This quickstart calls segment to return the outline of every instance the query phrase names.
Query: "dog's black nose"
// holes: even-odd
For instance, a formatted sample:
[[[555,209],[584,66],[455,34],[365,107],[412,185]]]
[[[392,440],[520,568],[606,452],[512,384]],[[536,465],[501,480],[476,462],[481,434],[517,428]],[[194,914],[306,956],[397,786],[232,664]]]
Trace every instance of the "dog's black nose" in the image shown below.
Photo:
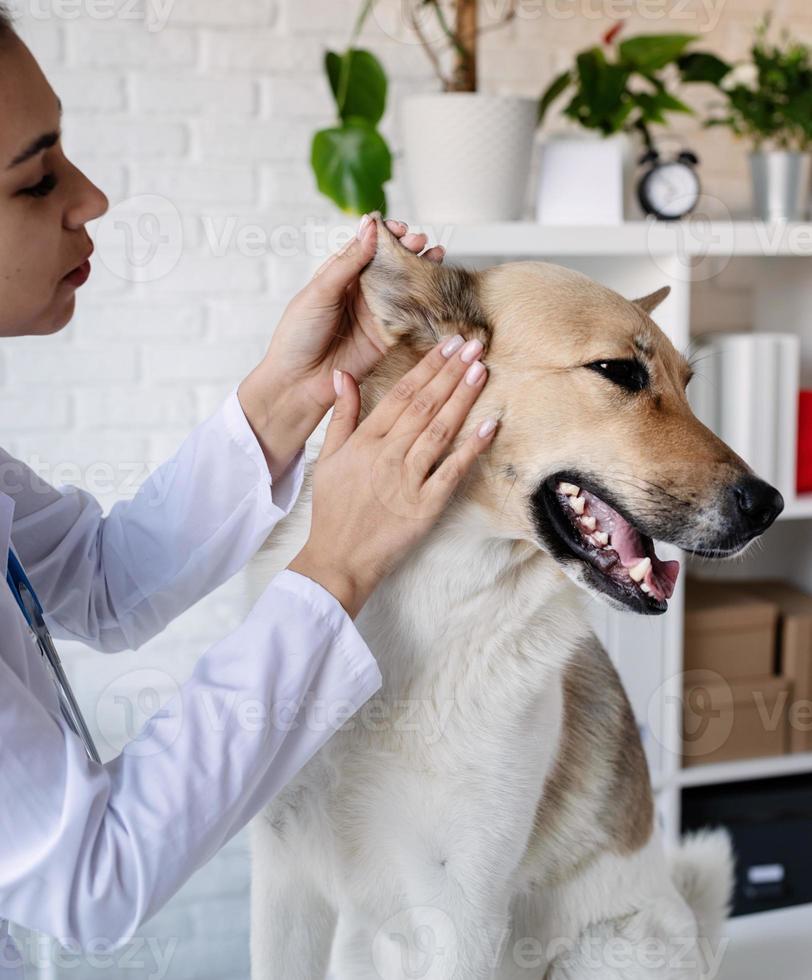
[[[733,491],[740,515],[747,527],[754,533],[762,533],[772,524],[784,508],[784,501],[780,492],[767,483],[753,476],[745,476],[734,486]]]

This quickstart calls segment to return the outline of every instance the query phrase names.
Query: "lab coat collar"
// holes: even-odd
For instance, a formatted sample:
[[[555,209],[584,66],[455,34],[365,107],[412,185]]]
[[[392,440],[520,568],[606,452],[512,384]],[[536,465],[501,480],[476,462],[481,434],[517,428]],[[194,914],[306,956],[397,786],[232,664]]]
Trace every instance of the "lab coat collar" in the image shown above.
[[[14,499],[0,491],[0,572],[4,580],[6,575],[12,523],[15,504]]]

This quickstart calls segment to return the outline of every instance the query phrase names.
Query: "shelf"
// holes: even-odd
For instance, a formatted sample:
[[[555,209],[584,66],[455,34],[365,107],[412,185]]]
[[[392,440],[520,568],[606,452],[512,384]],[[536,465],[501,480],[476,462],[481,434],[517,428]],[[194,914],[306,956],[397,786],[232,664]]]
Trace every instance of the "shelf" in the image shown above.
[[[812,223],[767,224],[757,221],[714,222],[690,221],[666,223],[651,220],[608,226],[546,226],[531,222],[505,222],[469,225],[419,225],[445,245],[451,258],[502,256],[546,257],[551,256],[639,257],[673,255],[697,258],[708,256],[729,257],[812,257]]]
[[[681,770],[677,773],[676,780],[677,785],[683,788],[799,774],[812,773],[812,752],[730,762],[702,765]]]
[[[790,520],[797,519],[812,518],[812,493],[807,493],[786,502],[785,509],[779,517],[779,520]]]

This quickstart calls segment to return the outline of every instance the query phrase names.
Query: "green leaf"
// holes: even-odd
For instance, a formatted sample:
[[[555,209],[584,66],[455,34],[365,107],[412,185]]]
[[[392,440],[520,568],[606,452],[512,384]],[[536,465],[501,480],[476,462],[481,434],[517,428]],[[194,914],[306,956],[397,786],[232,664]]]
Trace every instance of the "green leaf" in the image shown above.
[[[551,105],[566,89],[570,84],[572,80],[572,76],[570,71],[565,71],[554,80],[542,96],[539,102],[537,118],[537,124],[541,125],[547,112]]]
[[[385,111],[387,91],[387,79],[382,65],[370,52],[360,49],[350,49],[342,55],[330,51],[325,54],[325,68],[341,119],[346,120],[351,117],[363,118],[373,126],[379,122]]]
[[[643,35],[628,39],[619,45],[620,62],[630,69],[641,71],[654,71],[662,69],[676,60],[690,43],[696,40],[696,36],[690,35],[674,34],[670,35]]]
[[[654,97],[658,109],[662,112],[677,112],[689,114],[693,114],[693,109],[679,99],[664,90],[660,90]]]
[[[687,53],[680,57],[677,62],[683,82],[690,83],[705,83],[718,86],[731,70],[732,66],[716,56],[712,54],[701,52]]]
[[[342,126],[321,130],[314,135],[311,151],[311,164],[316,177],[319,191],[331,199],[345,212],[359,214],[374,210],[387,211],[384,185],[391,177],[391,154],[383,137],[361,117],[349,117]]]
[[[630,73],[624,68],[608,63],[601,48],[592,48],[578,55],[577,62],[583,104],[587,107],[590,117],[595,121],[592,125],[597,125],[598,119],[615,114],[623,102]]]

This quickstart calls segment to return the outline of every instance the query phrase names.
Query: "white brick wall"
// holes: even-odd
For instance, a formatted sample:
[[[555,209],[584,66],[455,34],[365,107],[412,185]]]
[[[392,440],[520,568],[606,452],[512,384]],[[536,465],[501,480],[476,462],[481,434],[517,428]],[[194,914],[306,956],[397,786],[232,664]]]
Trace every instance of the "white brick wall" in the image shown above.
[[[178,261],[165,275],[140,282],[118,274],[114,244],[98,251],[91,280],[80,292],[75,320],[63,334],[46,340],[17,340],[0,344],[0,443],[52,472],[79,470],[79,482],[95,478],[104,505],[133,490],[132,466],[151,467],[166,457],[195,423],[211,412],[261,355],[285,304],[327,252],[306,247],[306,224],[347,222],[317,191],[308,163],[310,137],[317,126],[331,123],[331,104],[322,74],[323,50],[345,45],[359,0],[18,0],[20,27],[64,102],[64,143],[70,155],[109,195],[113,208],[138,195],[160,195],[177,211],[180,242]],[[167,977],[234,980],[247,976],[246,859],[239,841],[199,875],[143,935],[180,937]],[[605,12],[630,10],[633,2],[534,3],[520,4],[520,17],[505,31],[485,36],[481,79],[486,89],[534,94],[607,26]],[[68,660],[89,705],[116,676],[143,664],[156,664],[182,682],[196,656],[237,621],[242,607],[237,583],[206,600],[140,653],[103,661],[71,648]],[[689,18],[671,22],[633,15],[628,30],[678,30],[703,34],[703,42],[733,56],[743,54],[756,15],[769,7],[812,36],[812,13],[806,1],[728,0],[720,5],[690,0],[677,8]],[[399,0],[380,0],[362,41],[378,53],[390,76],[390,108],[383,127],[397,146],[397,105],[403,94],[435,86],[427,60],[398,19]],[[747,206],[745,153],[717,131],[708,134],[686,119],[684,137],[702,154],[706,189],[738,207]],[[747,284],[725,278],[702,287],[697,311],[700,322],[735,324],[748,316]],[[410,218],[398,179],[389,188],[390,214]],[[118,477],[118,489],[106,485],[90,467],[102,463]],[[234,231],[217,249],[206,229]],[[255,255],[256,228],[272,243]],[[91,968],[62,972],[75,978],[101,975]],[[157,30],[144,12],[169,13]],[[280,229],[294,250],[277,248]],[[709,15],[722,14],[711,31]]]

